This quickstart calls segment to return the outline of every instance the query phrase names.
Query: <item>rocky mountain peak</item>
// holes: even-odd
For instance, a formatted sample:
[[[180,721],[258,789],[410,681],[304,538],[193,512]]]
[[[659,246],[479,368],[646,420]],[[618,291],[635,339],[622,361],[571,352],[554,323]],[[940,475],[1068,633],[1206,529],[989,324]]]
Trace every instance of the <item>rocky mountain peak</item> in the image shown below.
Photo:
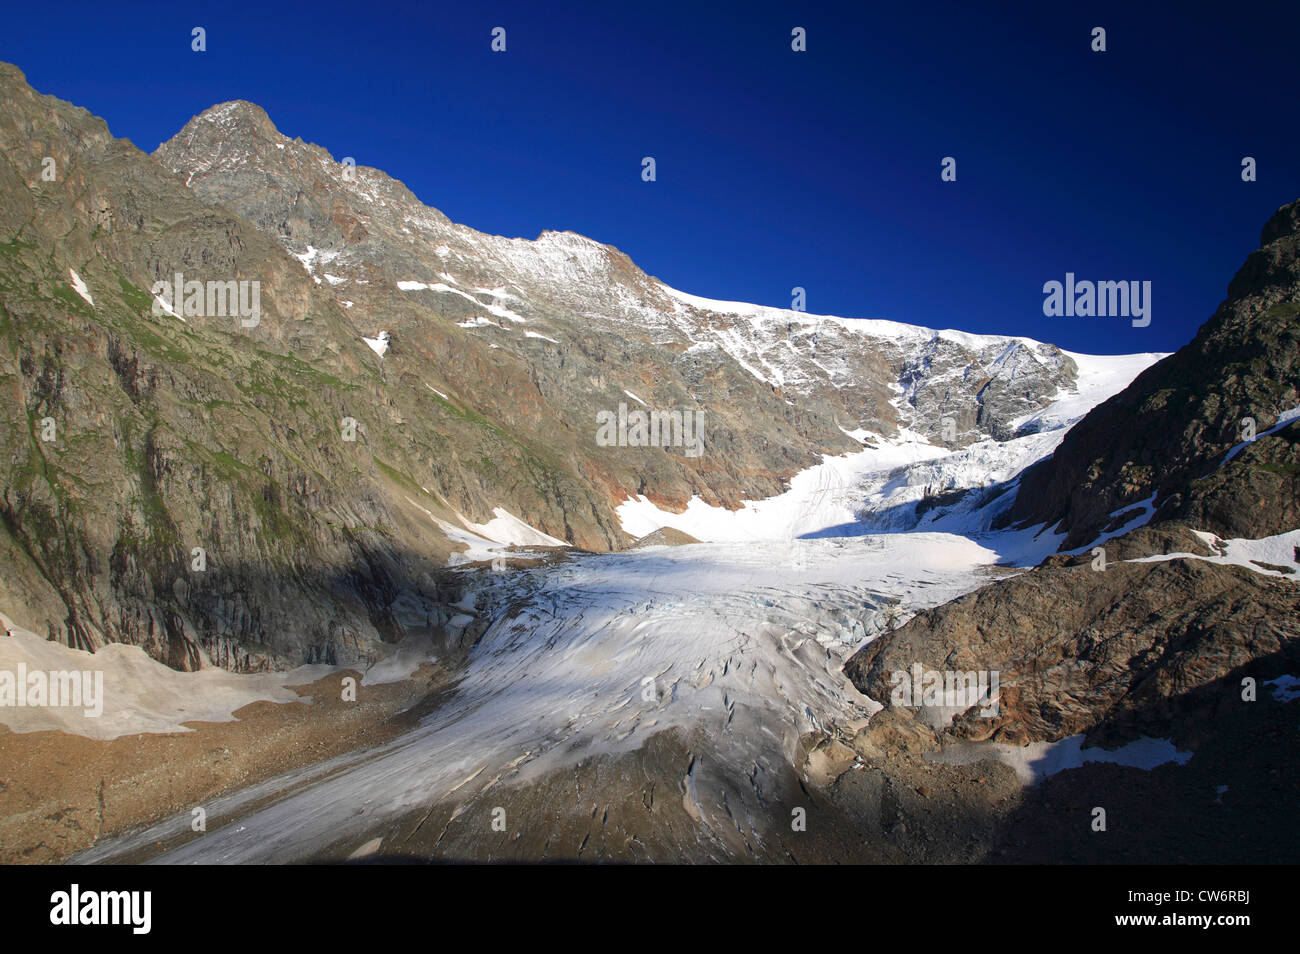
[[[227,133],[242,131],[246,133],[257,133],[269,139],[283,138],[263,108],[247,100],[232,100],[212,106],[198,115],[188,125],[209,124],[217,126]]]
[[[1260,242],[1261,246],[1266,246],[1279,239],[1300,233],[1300,200],[1283,206],[1272,216],[1262,229]]]

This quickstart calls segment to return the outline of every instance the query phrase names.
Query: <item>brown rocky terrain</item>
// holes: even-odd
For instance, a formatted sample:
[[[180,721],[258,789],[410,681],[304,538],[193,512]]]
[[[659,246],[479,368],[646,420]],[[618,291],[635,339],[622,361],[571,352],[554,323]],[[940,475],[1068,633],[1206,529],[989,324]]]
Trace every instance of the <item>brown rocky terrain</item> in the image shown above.
[[[1236,693],[1228,677],[1270,679],[1300,668],[1300,589],[1290,580],[1271,578],[1238,566],[1222,566],[1187,558],[1145,563],[1114,562],[1101,572],[1082,559],[1061,565],[1050,564],[1010,580],[999,581],[935,609],[924,611],[904,626],[866,646],[845,668],[863,692],[883,703],[890,698],[891,674],[919,664],[930,670],[999,671],[1001,682],[1000,712],[991,719],[970,708],[945,732],[949,738],[1021,744],[1104,730],[1108,741],[1163,734],[1177,715],[1178,701],[1216,684],[1230,701]]]
[[[431,664],[411,680],[359,689],[355,704],[341,702],[340,680],[360,673],[343,671],[297,689],[305,701],[289,704],[258,702],[236,711],[237,720],[225,723],[191,723],[187,733],[141,734],[105,741],[52,730],[19,734],[0,728],[0,864],[60,862],[92,846],[98,839],[158,821],[176,812],[186,814],[235,789],[360,748],[373,747],[411,729],[449,681],[450,669]]]

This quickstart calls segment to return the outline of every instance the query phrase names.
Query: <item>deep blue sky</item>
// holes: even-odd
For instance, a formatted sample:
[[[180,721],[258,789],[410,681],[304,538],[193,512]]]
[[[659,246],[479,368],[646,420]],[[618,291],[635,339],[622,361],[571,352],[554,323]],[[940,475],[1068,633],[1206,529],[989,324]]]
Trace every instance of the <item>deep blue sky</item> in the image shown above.
[[[1300,195],[1300,132],[1295,59],[1300,3],[1273,4],[1005,3],[847,4],[503,3],[199,3],[126,6],[100,3],[9,4],[0,27],[0,58],[20,65],[35,88],[86,107],[148,152],[213,103],[242,97],[264,106],[281,131],[386,170],[452,219],[489,232],[532,238],[545,229],[571,229],[623,249],[646,271],[690,293],[789,307],[792,286],[806,287],[808,311],[1031,336],[1083,352],[1174,350],[1211,314],[1271,212]],[[1119,318],[1045,318],[1041,285],[1068,272],[1080,278],[1153,281],[1153,322],[1142,330]],[[1258,182],[1242,183],[1239,162],[1248,155],[1258,159]],[[940,159],[957,157],[958,182],[940,182]],[[190,52],[191,27],[207,28],[207,53]],[[1108,53],[1089,50],[1094,25],[1108,30]],[[490,52],[490,30],[506,27],[508,52]],[[794,25],[808,29],[808,52],[789,49]],[[657,158],[658,182],[641,181],[641,158]]]

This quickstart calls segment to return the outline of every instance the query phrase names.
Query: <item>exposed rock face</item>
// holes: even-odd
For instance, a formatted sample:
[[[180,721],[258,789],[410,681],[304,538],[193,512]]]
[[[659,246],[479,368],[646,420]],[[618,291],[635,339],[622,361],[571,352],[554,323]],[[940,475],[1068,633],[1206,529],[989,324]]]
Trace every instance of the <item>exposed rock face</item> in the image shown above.
[[[630,548],[637,548],[655,546],[682,546],[700,542],[695,538],[681,531],[671,527],[663,527],[638,539]]]
[[[902,423],[935,435],[948,415],[959,420],[958,442],[997,433],[1074,380],[1074,363],[1050,345],[703,302],[665,288],[615,249],[569,233],[545,233],[534,242],[488,236],[452,223],[377,169],[343,167],[319,148],[281,137],[262,110],[245,102],[214,106],[149,158],[82,109],[33,92],[15,67],[0,64],[0,388],[0,450],[8,460],[0,487],[0,603],[19,624],[79,647],[126,640],[183,669],[210,662],[241,671],[316,661],[363,664],[409,631],[441,630],[459,593],[440,573],[459,545],[443,529],[490,522],[499,508],[553,537],[594,550],[630,544],[613,509],[631,493],[679,506],[693,496],[727,506],[776,493],[799,468],[858,445],[843,432],[861,427],[890,434]],[[643,403],[656,409],[703,411],[705,454],[692,458],[678,447],[599,447],[594,415]],[[158,314],[152,289],[179,273],[185,281],[259,283],[258,320],[174,301]]]
[[[1246,418],[1261,436],[1286,412],[1300,404],[1300,200],[1279,210],[1262,229],[1261,248],[1250,255],[1229,286],[1228,296],[1191,343],[1138,376],[1127,389],[1095,409],[1066,436],[1052,458],[1025,474],[1017,500],[1006,516],[1007,523],[1048,523],[1068,531],[1062,549],[1083,546],[1103,531],[1124,525],[1124,510],[1154,495],[1160,518],[1179,520],[1226,537],[1258,537],[1300,527],[1300,423],[1256,439],[1223,466],[1227,453],[1248,435]]]
[[[419,506],[455,521],[451,508],[407,477],[423,460],[425,471],[451,472],[444,456],[396,443],[403,414],[381,396],[382,376],[333,299],[319,294],[298,263],[234,212],[206,207],[180,182],[83,110],[33,92],[13,67],[0,66],[0,231],[0,385],[4,390],[0,442],[6,461],[0,491],[0,600],[19,624],[74,646],[93,648],[111,640],[134,643],[175,667],[194,668],[203,659],[238,671],[318,661],[350,664],[368,661],[408,629],[439,628],[456,596],[437,577],[453,547]],[[152,313],[151,285],[180,272],[195,278],[261,281],[260,322],[245,328],[235,316],[181,319]],[[463,453],[510,459],[511,442],[481,426],[446,427]],[[356,441],[341,440],[340,419],[357,418]]]
[[[1092,570],[1089,558],[1056,557],[1033,570],[927,611],[862,649],[844,668],[857,687],[886,706],[852,742],[865,770],[845,772],[828,791],[831,801],[871,837],[879,826],[899,846],[949,844],[972,852],[965,860],[1023,863],[1164,863],[1283,862],[1295,857],[1295,804],[1300,784],[1294,765],[1295,701],[1271,689],[1267,681],[1300,671],[1300,585],[1293,581],[1183,557],[1164,562],[1110,563],[1105,571]],[[1053,742],[1078,733],[1090,758],[1143,737],[1168,741],[1183,757],[1149,770],[1094,761],[1052,775],[1025,789],[979,743]],[[919,663],[931,670],[1000,669],[1000,699],[996,716],[984,719],[977,706],[960,711],[947,726],[928,709],[891,705],[892,673]],[[1132,559],[1144,553],[1197,552],[1187,530],[1168,524],[1107,542],[1112,559]],[[967,775],[951,808],[959,813],[957,826],[915,796],[926,787],[941,792],[955,767],[941,762],[965,746]],[[1087,824],[1103,806],[1115,837],[1098,838]]]
[[[1300,586],[1246,569],[1185,558],[1163,562],[1110,564],[1105,571],[1094,571],[1089,563],[1044,566],[1019,577],[996,583],[919,615],[904,626],[866,646],[846,664],[846,672],[864,694],[890,705],[893,672],[910,672],[916,662],[929,671],[999,671],[1000,703],[996,716],[984,717],[978,707],[967,708],[946,730],[945,738],[1018,744],[1059,739],[1105,726],[1107,742],[1167,734],[1182,700],[1209,686],[1221,690],[1223,705],[1240,703],[1240,676],[1270,679],[1300,665]]]

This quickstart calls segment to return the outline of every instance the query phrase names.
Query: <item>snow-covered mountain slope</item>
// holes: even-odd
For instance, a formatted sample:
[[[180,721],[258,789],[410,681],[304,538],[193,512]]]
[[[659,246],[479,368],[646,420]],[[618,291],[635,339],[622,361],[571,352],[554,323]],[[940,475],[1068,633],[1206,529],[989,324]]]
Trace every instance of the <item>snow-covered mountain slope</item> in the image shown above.
[[[986,438],[956,449],[929,442],[924,435],[904,428],[893,438],[863,432],[855,435],[867,445],[863,450],[840,456],[825,456],[822,463],[797,474],[784,494],[758,501],[747,501],[737,510],[711,506],[694,497],[680,514],[658,507],[643,495],[628,498],[618,509],[624,530],[638,536],[669,526],[706,541],[786,540],[922,529],[975,534],[988,532],[993,519],[1013,499],[1015,478],[1027,467],[1051,454],[1071,427],[1092,408],[1122,390],[1140,372],[1164,356],[1158,354],[1099,356],[1066,353],[1080,370],[1077,386],[1060,390],[1042,410],[1012,421],[1020,436],[1002,441]]]
[[[233,207],[285,245],[328,292],[347,302],[347,315],[366,337],[390,329],[395,343],[384,360],[400,363],[405,341],[417,355],[438,353],[433,338],[448,334],[467,357],[481,348],[506,353],[535,381],[534,396],[571,429],[587,429],[593,410],[612,407],[629,390],[653,406],[699,408],[707,412],[725,463],[639,479],[612,463],[603,468],[612,491],[641,490],[673,506],[685,503],[688,488],[713,503],[736,504],[741,498],[720,485],[716,472],[735,461],[790,473],[824,453],[847,450],[841,431],[869,430],[893,438],[900,424],[952,447],[987,437],[1005,439],[1077,383],[1074,357],[1032,338],[943,331],[883,320],[848,318],[703,298],[670,287],[645,273],[618,249],[573,233],[546,231],[534,240],[489,235],[451,221],[380,170],[340,164],[323,149],[280,135],[260,107],[238,102],[216,106],[197,117],[154,154],[204,201]],[[469,362],[445,373],[450,392],[492,406]],[[784,449],[776,458],[749,447],[755,431]]]

